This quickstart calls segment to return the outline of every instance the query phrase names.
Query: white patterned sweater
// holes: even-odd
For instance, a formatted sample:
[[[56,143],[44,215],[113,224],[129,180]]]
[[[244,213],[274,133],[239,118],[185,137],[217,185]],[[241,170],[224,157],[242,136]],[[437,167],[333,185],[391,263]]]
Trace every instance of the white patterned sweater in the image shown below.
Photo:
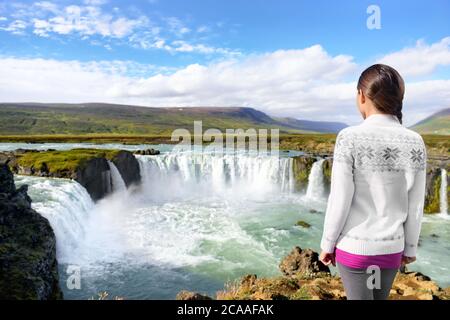
[[[324,252],[334,252],[334,247],[353,254],[370,256],[403,252],[404,256],[415,257],[417,248],[424,205],[427,154],[422,137],[417,133],[404,127],[394,115],[375,114],[366,118],[361,124],[343,129],[337,135],[333,158],[330,193],[327,206],[321,248]]]

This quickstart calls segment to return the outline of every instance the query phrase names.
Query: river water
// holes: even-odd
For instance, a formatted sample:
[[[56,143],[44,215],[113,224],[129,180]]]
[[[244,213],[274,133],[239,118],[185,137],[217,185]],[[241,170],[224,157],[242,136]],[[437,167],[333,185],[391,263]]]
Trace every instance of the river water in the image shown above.
[[[327,198],[319,160],[311,171],[308,188],[303,194],[294,191],[292,160],[287,152],[281,157],[243,153],[227,153],[221,156],[205,153],[171,152],[171,146],[154,146],[164,152],[158,156],[138,156],[143,184],[127,190],[116,167],[111,168],[112,195],[94,204],[85,189],[76,182],[69,180],[16,176],[16,184],[28,184],[33,207],[49,220],[56,234],[61,283],[66,299],[87,299],[102,291],[128,299],[173,299],[180,290],[198,291],[212,295],[223,288],[225,283],[233,281],[246,274],[254,273],[261,277],[279,275],[278,266],[281,259],[296,245],[318,251]],[[442,286],[450,286],[450,219],[446,213],[425,217],[423,225],[417,263],[410,265],[410,269],[423,272]],[[149,148],[145,146],[74,144],[29,145],[23,144],[0,144],[0,150],[12,150],[18,148],[67,149],[78,147],[122,148],[131,150]],[[74,266],[81,271],[81,289],[67,289],[68,267]],[[295,225],[298,220],[306,221],[312,226],[306,229]]]

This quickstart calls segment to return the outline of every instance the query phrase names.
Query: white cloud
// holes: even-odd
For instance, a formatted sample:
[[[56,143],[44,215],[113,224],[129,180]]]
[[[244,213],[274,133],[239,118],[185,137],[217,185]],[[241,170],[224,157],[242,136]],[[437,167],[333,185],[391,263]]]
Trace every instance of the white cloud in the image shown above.
[[[106,0],[84,0],[84,2],[86,5],[99,6],[103,5],[109,2]]]
[[[51,6],[54,16],[44,19],[36,18],[32,20],[35,34],[42,36],[47,36],[52,33],[62,35],[66,35],[74,33],[85,36],[99,35],[105,37],[111,37],[122,38],[130,34],[137,28],[147,25],[148,19],[142,16],[136,19],[131,19],[123,17],[113,17],[112,15],[105,13],[97,6],[83,6],[71,5],[59,10]],[[50,5],[45,5],[46,9]]]
[[[251,106],[273,115],[290,116],[306,119],[342,121],[352,124],[361,121],[355,105],[356,82],[361,67],[356,64],[351,56],[341,55],[330,55],[319,44],[302,50],[280,50],[273,52],[227,60],[207,65],[193,64],[176,70],[164,69],[124,61],[82,63],[75,61],[63,61],[36,59],[0,58],[0,74],[4,75],[0,80],[0,101],[84,102],[95,101],[135,104],[150,106]],[[428,80],[412,82],[407,81],[407,88],[404,110],[405,123],[409,125],[432,113],[450,105],[450,80]],[[160,45],[165,46],[163,40]]]
[[[176,17],[165,17],[155,13],[147,12],[148,16],[143,13],[136,8],[130,8],[122,10],[118,7],[109,8],[103,5],[108,1],[100,0],[84,0],[78,5],[63,5],[48,1],[40,1],[29,4],[18,2],[8,4],[9,17],[13,18],[13,22],[7,24],[8,17],[0,17],[0,30],[22,35],[28,32],[40,37],[57,38],[62,40],[67,36],[77,36],[82,40],[89,40],[92,45],[93,39],[102,42],[102,46],[109,51],[112,43],[119,46],[128,45],[140,49],[152,49],[165,50],[171,54],[182,53],[189,53],[222,56],[231,56],[239,54],[238,50],[218,47],[204,43],[208,32],[212,32],[211,28],[203,25],[198,27],[188,26],[186,22]],[[203,38],[195,38],[200,32]]]
[[[0,30],[6,31],[16,35],[22,35],[26,32],[24,32],[25,28],[26,30],[27,24],[25,21],[21,20],[14,20],[8,25],[4,27],[1,27],[0,25]],[[6,21],[4,20],[3,20],[1,21]]]
[[[400,73],[406,77],[413,76],[422,76],[431,74],[440,66],[450,66],[450,37],[446,37],[440,41],[429,45],[422,40],[417,41],[416,46],[407,48],[387,55],[380,59],[380,62],[390,65],[397,69]]]
[[[181,37],[186,34],[192,31],[178,18],[174,17],[167,17],[169,18],[165,18],[165,20],[167,24],[170,31],[171,32],[175,35],[179,37]]]

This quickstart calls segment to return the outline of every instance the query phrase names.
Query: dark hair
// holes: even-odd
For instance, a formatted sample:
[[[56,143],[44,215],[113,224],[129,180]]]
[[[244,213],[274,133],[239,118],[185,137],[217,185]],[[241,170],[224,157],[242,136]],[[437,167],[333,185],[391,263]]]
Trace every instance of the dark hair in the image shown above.
[[[402,123],[402,110],[405,87],[404,81],[400,74],[393,68],[383,64],[375,64],[364,71],[361,75],[358,82],[357,89],[362,91],[366,97],[368,97],[379,111],[386,114],[391,114],[397,116],[398,120]]]

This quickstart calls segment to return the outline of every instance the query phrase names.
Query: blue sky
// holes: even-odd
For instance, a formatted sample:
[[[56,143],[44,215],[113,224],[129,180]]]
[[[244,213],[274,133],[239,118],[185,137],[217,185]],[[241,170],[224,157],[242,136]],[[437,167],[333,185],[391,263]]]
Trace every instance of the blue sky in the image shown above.
[[[119,1],[115,0],[41,1],[0,1],[0,72],[11,81],[0,80],[0,101],[80,102],[98,101],[139,104],[148,106],[233,105],[251,106],[275,115],[283,115],[321,120],[338,120],[353,123],[359,119],[354,106],[354,83],[362,70],[374,62],[386,62],[399,69],[409,84],[405,106],[406,119],[411,123],[450,104],[450,0],[424,1],[344,1],[200,0],[151,0]],[[381,9],[381,30],[369,30],[366,25],[368,5],[376,4]]]

